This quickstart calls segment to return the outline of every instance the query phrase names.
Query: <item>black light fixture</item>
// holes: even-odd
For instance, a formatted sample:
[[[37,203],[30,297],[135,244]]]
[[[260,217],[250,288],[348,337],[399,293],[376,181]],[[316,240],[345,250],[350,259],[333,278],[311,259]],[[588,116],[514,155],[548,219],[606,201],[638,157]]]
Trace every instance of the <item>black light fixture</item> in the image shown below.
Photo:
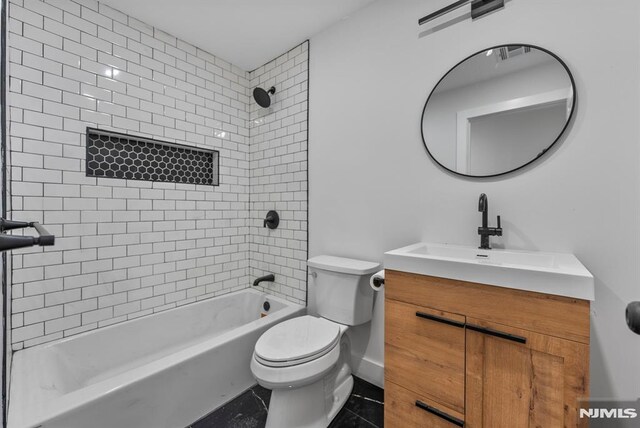
[[[459,0],[432,13],[419,19],[418,23],[421,25],[436,19],[452,11],[471,3],[471,18],[474,19],[478,18],[486,14],[501,8],[504,7],[505,0]]]
[[[267,91],[257,86],[253,91],[253,96],[258,105],[264,108],[268,108],[271,103],[271,99],[270,95],[274,94],[276,92],[276,88],[273,86]]]

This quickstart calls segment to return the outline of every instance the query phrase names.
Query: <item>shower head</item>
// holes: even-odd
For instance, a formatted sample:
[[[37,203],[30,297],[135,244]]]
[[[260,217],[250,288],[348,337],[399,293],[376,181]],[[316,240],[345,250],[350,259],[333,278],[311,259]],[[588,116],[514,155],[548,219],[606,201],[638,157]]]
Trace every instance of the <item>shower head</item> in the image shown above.
[[[266,108],[270,106],[271,102],[270,94],[274,94],[277,90],[273,86],[267,91],[257,86],[253,91],[253,96],[255,100],[261,107]]]

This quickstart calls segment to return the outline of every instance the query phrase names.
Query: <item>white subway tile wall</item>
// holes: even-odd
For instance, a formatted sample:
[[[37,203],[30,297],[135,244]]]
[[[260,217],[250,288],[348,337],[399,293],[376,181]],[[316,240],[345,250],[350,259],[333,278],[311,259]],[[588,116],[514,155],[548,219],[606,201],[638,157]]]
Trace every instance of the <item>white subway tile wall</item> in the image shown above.
[[[268,271],[276,273],[278,281],[260,288],[298,302],[305,302],[307,222],[306,134],[308,42],[301,45],[251,74],[191,45],[93,0],[11,0],[9,7],[9,70],[11,213],[12,219],[42,222],[57,237],[55,247],[14,251],[12,259],[12,348],[16,350],[120,322],[247,287],[256,276]],[[87,126],[117,131],[220,151],[220,187],[85,177],[85,134]],[[272,108],[260,111],[249,95],[256,84],[278,86]],[[274,207],[282,215],[281,227],[274,231],[261,228],[263,216]]]
[[[254,278],[273,272],[276,279],[274,283],[262,282],[260,288],[295,302],[304,304],[306,300],[307,269],[306,265],[307,255],[307,144],[308,74],[309,42],[307,41],[250,73],[250,93],[256,86],[267,90],[273,85],[276,89],[275,94],[271,95],[272,103],[269,108],[263,108],[252,102],[249,109],[250,145],[250,276]],[[281,218],[279,227],[273,230],[263,227],[263,220],[269,210],[276,210]]]

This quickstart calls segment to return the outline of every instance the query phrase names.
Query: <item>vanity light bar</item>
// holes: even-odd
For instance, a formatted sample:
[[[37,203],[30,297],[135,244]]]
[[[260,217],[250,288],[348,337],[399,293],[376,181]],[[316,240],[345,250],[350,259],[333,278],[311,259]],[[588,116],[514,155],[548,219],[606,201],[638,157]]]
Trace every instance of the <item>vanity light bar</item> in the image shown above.
[[[418,22],[419,25],[422,25],[435,19],[443,15],[459,8],[469,3],[474,0],[460,0],[436,11],[419,19]]]
[[[505,0],[459,0],[434,12],[419,19],[417,24],[422,25],[438,18],[467,4],[471,3],[471,18],[475,19],[500,8],[504,7]]]

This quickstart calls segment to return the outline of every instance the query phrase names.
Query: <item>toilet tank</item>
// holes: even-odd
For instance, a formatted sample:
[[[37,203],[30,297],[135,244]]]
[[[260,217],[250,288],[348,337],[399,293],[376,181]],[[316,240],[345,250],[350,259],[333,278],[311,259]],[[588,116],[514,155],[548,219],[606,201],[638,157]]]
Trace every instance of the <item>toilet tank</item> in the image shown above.
[[[371,320],[372,316],[374,292],[369,285],[369,277],[381,268],[379,263],[332,256],[322,255],[308,259],[308,267],[315,285],[315,295],[318,315],[341,324],[353,326],[365,323]]]

